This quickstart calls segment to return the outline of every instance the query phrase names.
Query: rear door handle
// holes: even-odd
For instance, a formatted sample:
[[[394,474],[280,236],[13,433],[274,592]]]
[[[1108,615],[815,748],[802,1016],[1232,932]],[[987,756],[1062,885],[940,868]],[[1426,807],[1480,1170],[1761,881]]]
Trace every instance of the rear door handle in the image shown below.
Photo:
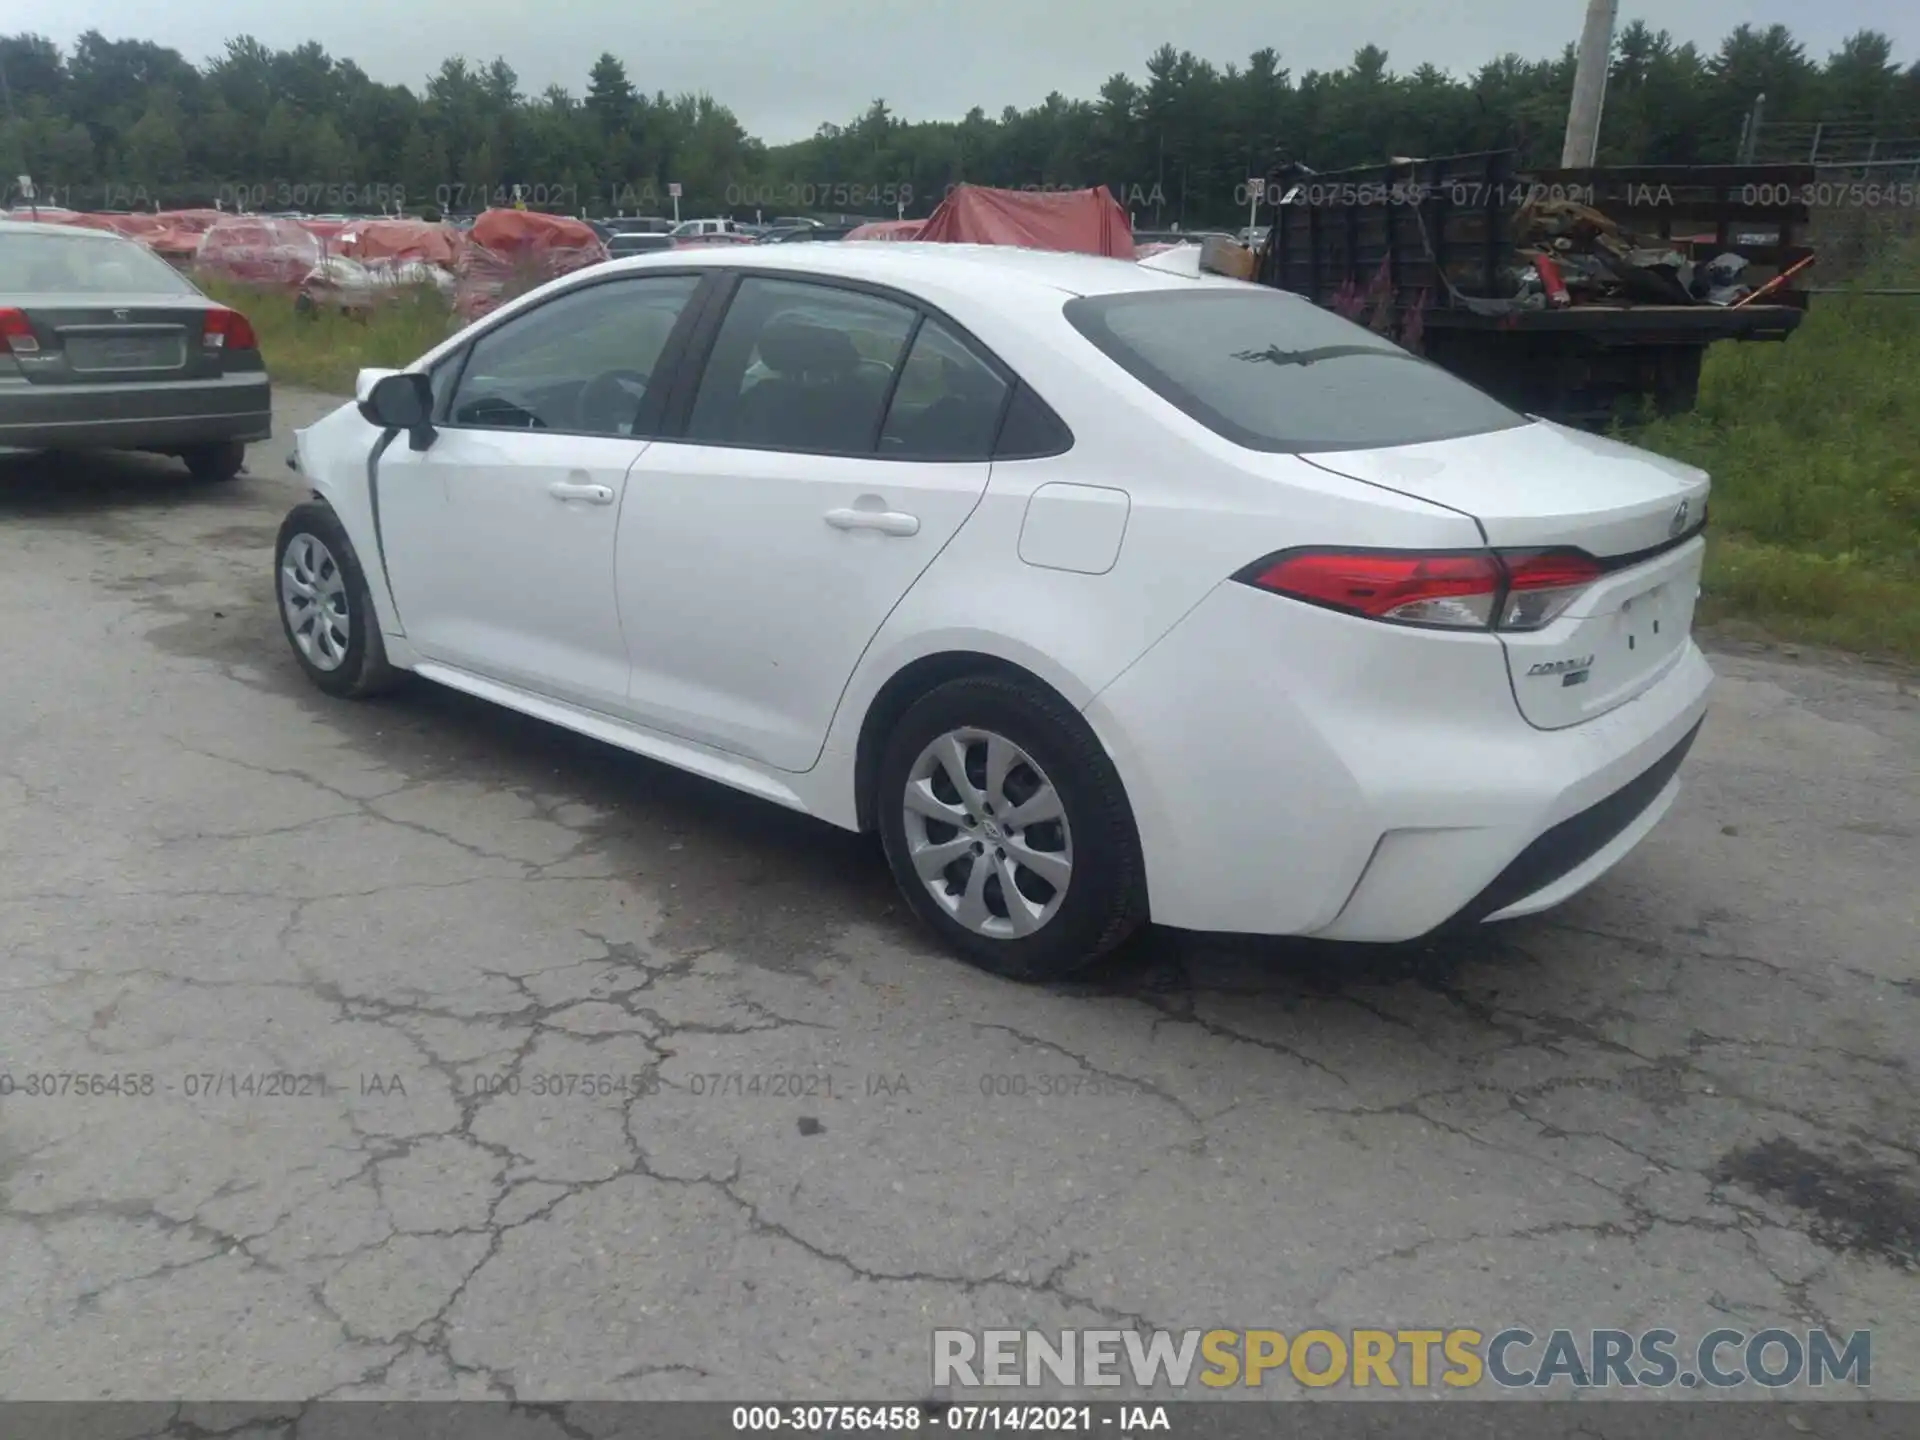
[[[598,505],[608,505],[614,501],[614,490],[606,485],[560,481],[549,485],[548,494],[560,501],[581,501]]]
[[[828,511],[824,518],[829,525],[840,530],[873,530],[889,536],[908,537],[917,534],[921,524],[916,516],[901,512],[867,510],[845,508]]]

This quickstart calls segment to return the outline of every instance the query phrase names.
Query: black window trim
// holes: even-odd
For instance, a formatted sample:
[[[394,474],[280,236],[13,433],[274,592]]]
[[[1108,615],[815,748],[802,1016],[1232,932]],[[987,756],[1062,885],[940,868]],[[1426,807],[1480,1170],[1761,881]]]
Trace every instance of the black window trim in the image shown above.
[[[1318,442],[1307,444],[1275,440],[1242,427],[1174,381],[1120,340],[1105,322],[1109,311],[1166,302],[1171,295],[1189,296],[1193,293],[1153,289],[1076,297],[1064,306],[1067,321],[1095,350],[1180,413],[1241,448],[1260,453],[1302,456],[1384,448],[1407,444],[1430,444],[1522,427],[1530,422],[1530,418],[1508,407],[1451,372],[1384,339],[1377,349],[1383,358],[1406,361],[1429,368],[1474,391],[1514,416],[1513,423],[1493,430],[1477,427],[1414,441],[1373,439],[1334,443]],[[1341,353],[1361,353],[1377,347],[1331,347]],[[1289,303],[1282,299],[1255,303]]]
[[[665,371],[678,379],[680,362],[717,287],[715,274],[707,267],[675,266],[607,276],[567,289],[485,327],[463,340],[459,347],[429,368],[429,379],[443,364],[458,367],[445,396],[436,403],[433,419],[437,429],[490,434],[522,433],[587,438],[649,440],[663,438],[655,427],[666,410],[666,397],[661,388],[650,383],[637,411],[631,436],[609,436],[604,433],[560,428],[524,429],[520,427],[463,425],[451,420],[452,407],[465,377],[465,371],[476,345],[522,318],[533,315],[556,303],[597,288],[659,278],[691,278],[698,282],[676,320],[655,366],[655,374]]]
[[[1044,398],[965,326],[936,305],[891,286],[851,277],[739,264],[720,271],[721,280],[689,340],[656,439],[683,445],[895,463],[980,464],[1004,458],[1035,459],[1041,455],[999,456],[1000,438],[1016,395],[1023,387],[1044,406]],[[931,320],[943,328],[993,374],[1005,387],[988,455],[962,457],[887,455],[878,451],[879,428],[875,432],[872,448],[866,451],[793,450],[786,447],[700,439],[686,435],[693,404],[720,331],[743,281],[762,279],[834,289],[885,300],[907,308],[916,316],[900,361],[902,367],[925,321]],[[1052,407],[1047,405],[1067,443],[1048,455],[1065,454],[1075,443],[1071,430]],[[894,392],[891,386],[877,424],[884,429]]]

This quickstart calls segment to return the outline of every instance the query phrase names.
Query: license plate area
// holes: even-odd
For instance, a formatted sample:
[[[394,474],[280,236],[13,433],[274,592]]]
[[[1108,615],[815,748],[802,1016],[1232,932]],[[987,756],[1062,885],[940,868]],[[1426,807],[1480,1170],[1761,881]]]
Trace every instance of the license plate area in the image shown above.
[[[1540,632],[1505,635],[1516,700],[1529,722],[1544,728],[1558,728],[1598,717],[1646,690],[1679,663],[1690,640],[1699,587],[1702,547],[1697,543],[1645,567],[1607,577],[1585,598],[1586,603]]]
[[[67,335],[63,340],[69,368],[79,374],[145,372],[181,369],[185,362],[185,343],[178,331],[172,333],[105,335]]]
[[[1625,649],[1628,668],[1637,660],[1644,664],[1662,659],[1682,646],[1690,633],[1697,584],[1689,578],[1675,577],[1624,600],[1616,614],[1616,644]]]

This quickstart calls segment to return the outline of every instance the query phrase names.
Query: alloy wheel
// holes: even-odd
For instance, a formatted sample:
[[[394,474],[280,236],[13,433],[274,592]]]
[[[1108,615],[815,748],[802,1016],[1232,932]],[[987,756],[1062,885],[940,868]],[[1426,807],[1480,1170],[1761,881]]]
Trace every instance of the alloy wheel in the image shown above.
[[[331,672],[345,663],[351,632],[351,620],[345,578],[336,559],[323,541],[304,531],[292,537],[284,550],[280,574],[280,594],[289,634],[305,658],[319,670]]]
[[[914,870],[937,903],[958,923],[974,933],[993,938],[1012,939],[1031,935],[1048,923],[1058,911],[1070,884],[1073,862],[1072,838],[1062,799],[1044,770],[1027,752],[1002,735],[970,728],[946,732],[924,748],[910,770],[902,799],[908,855]]]

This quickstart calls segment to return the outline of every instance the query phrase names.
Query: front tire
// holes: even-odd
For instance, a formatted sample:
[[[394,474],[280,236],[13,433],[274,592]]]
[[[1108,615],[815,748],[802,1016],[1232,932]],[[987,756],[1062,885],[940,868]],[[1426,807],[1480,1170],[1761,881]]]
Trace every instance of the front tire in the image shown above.
[[[1035,684],[996,676],[974,676],[943,683],[907,709],[888,741],[878,770],[876,804],[884,849],[897,882],[914,912],[968,961],[995,974],[1026,981],[1058,980],[1085,968],[1118,945],[1147,918],[1144,873],[1135,826],[1118,774],[1085,721],[1058,697]]]
[[[283,629],[294,656],[309,679],[323,692],[342,698],[365,698],[392,688],[404,675],[389,665],[365,575],[343,526],[329,506],[313,500],[294,507],[281,524],[275,548],[275,591]]]
[[[183,453],[182,457],[194,479],[204,483],[217,483],[231,480],[240,474],[245,465],[246,445],[237,442],[196,447]]]

